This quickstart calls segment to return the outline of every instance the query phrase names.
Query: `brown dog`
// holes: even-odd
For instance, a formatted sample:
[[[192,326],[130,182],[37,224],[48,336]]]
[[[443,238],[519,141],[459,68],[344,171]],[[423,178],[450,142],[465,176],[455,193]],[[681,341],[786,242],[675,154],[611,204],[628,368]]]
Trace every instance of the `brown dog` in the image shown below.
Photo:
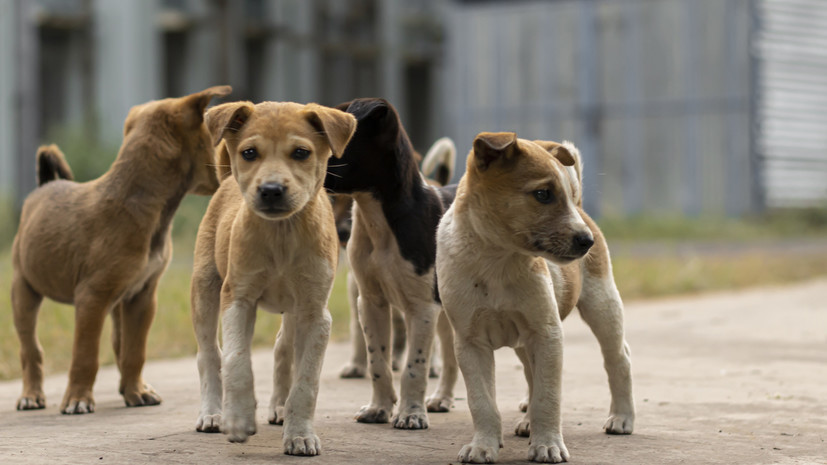
[[[231,442],[243,442],[256,431],[255,414],[256,407],[250,353],[257,307],[284,315],[276,343],[274,388],[269,411],[269,423],[284,424],[283,440],[285,453],[295,455],[318,455],[322,447],[313,429],[313,419],[322,363],[330,331],[331,318],[326,306],[337,267],[338,244],[331,205],[323,189],[329,156],[341,156],[357,125],[353,115],[315,104],[233,102],[218,106],[207,113],[207,123],[218,147],[219,175],[223,180],[200,225],[196,245],[192,286],[192,316],[199,348],[198,365],[201,382],[201,410],[195,429],[205,432],[223,431]],[[223,358],[217,342],[218,318],[223,310]]]
[[[171,221],[180,202],[186,193],[209,195],[218,187],[209,132],[203,122],[203,111],[212,98],[229,94],[230,86],[219,86],[184,97],[149,102],[132,108],[125,122],[123,144],[110,170],[98,179],[85,183],[74,183],[62,153],[56,146],[41,147],[37,155],[39,187],[24,202],[19,229],[13,244],[12,302],[15,325],[20,339],[24,390],[16,405],[19,410],[44,408],[42,352],[35,330],[38,310],[44,296],[62,303],[73,303],[76,308],[76,323],[69,384],[60,407],[62,414],[89,413],[94,411],[93,387],[97,372],[100,337],[106,315],[111,311],[113,318],[112,341],[121,375],[120,389],[127,406],[157,405],[162,399],[142,378],[147,336],[156,308],[156,286],[171,257]]]

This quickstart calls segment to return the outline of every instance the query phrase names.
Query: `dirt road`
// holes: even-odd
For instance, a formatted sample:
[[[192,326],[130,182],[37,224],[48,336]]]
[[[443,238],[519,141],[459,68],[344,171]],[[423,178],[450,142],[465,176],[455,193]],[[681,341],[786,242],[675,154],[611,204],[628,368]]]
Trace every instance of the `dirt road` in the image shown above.
[[[609,406],[608,388],[597,343],[576,315],[566,321],[563,416],[564,436],[574,464],[656,464],[665,463],[744,464],[780,463],[784,464],[827,463],[827,278],[795,286],[628,304],[627,309],[627,336],[632,349],[637,415],[635,434],[625,437],[604,435],[600,430]],[[66,384],[66,375],[49,376],[46,381],[47,409],[33,412],[15,412],[14,405],[21,388],[19,380],[0,383],[0,464],[226,463],[399,464],[455,464],[458,449],[472,437],[472,427],[463,385],[458,387],[455,411],[430,415],[431,428],[423,431],[399,431],[387,425],[356,424],[351,417],[370,398],[368,380],[341,380],[336,376],[349,351],[344,344],[332,344],[327,353],[315,423],[323,445],[323,455],[315,458],[290,457],[282,455],[281,428],[265,424],[272,369],[270,353],[260,350],[254,357],[258,400],[259,433],[244,445],[229,444],[223,435],[194,432],[199,397],[196,365],[193,358],[148,363],[145,376],[165,398],[161,406],[127,410],[117,392],[117,372],[113,366],[102,369],[96,385],[97,413],[80,416],[61,416],[56,408]],[[500,453],[500,463],[525,462],[528,439],[514,437],[510,430],[521,416],[516,407],[524,392],[524,382],[514,353],[504,348],[497,353],[498,401],[506,428],[505,446]]]

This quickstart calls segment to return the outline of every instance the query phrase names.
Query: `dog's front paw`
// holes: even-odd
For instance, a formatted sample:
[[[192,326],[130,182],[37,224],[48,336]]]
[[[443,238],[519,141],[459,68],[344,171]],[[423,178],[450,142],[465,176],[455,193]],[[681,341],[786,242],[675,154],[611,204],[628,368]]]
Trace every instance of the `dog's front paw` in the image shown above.
[[[557,435],[548,440],[538,440],[532,437],[528,453],[528,461],[544,463],[558,463],[567,461],[570,457],[569,453],[564,443],[561,435]]]
[[[367,423],[389,423],[391,408],[386,408],[374,405],[369,405],[363,406],[355,416],[355,418],[358,422]]]
[[[366,374],[366,368],[364,365],[360,365],[349,363],[344,366],[340,372],[340,378],[348,379],[357,378],[364,378]]]
[[[528,411],[529,401],[529,397],[527,396],[522,400],[521,400],[518,406],[519,410],[524,413]]]
[[[452,405],[453,400],[453,396],[441,394],[438,392],[426,398],[426,407],[428,412],[449,412]]]
[[[317,435],[311,432],[310,433],[301,435],[289,435],[285,434],[283,441],[284,447],[284,453],[288,455],[313,456],[321,454],[321,444]]]
[[[491,444],[480,444],[475,441],[470,444],[463,446],[458,455],[458,461],[465,463],[495,463],[497,459],[499,447],[497,443]]]
[[[252,415],[226,414],[221,425],[221,431],[228,436],[229,442],[236,443],[242,443],[247,441],[248,437],[256,434],[256,427],[254,414]]]
[[[30,393],[22,395],[17,401],[16,408],[18,410],[28,410],[41,409],[45,408],[46,404],[45,394],[40,392],[38,393]]]
[[[427,414],[421,407],[417,408],[412,408],[401,410],[393,419],[393,426],[398,429],[427,429],[429,425]]]
[[[282,425],[284,422],[285,415],[284,413],[285,409],[283,405],[272,408],[268,417],[268,423],[275,425]],[[305,455],[303,454],[296,454],[299,455]]]
[[[196,426],[196,431],[200,432],[209,433],[217,433],[221,431],[222,415],[221,413],[215,413],[213,414],[203,414],[199,415]]]
[[[153,389],[151,385],[142,383],[141,385],[133,388],[124,390],[122,394],[127,407],[135,407],[159,405],[162,400],[161,396]]]
[[[74,396],[67,394],[60,408],[61,413],[66,414],[79,414],[94,413],[95,409],[95,401],[91,394]]]
[[[530,437],[530,421],[528,418],[524,418],[524,419],[518,422],[515,428],[515,435],[522,437]]]
[[[612,414],[607,420],[603,427],[603,428],[607,434],[630,434],[633,432],[634,424],[634,414]]]

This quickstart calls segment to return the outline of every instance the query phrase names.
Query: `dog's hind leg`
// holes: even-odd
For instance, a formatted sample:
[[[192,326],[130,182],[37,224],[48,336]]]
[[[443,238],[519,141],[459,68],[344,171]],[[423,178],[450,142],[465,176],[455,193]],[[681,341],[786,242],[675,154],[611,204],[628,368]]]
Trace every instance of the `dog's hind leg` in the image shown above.
[[[281,425],[284,421],[284,413],[285,405],[292,383],[295,335],[295,316],[285,312],[282,316],[281,326],[278,332],[274,348],[274,358],[273,391],[270,402],[268,420],[270,424]]]
[[[401,310],[392,306],[391,307],[391,311],[393,334],[393,338],[392,343],[393,347],[392,352],[392,371],[398,371],[402,365],[405,355],[405,351],[407,343],[406,324],[404,316]]]
[[[196,426],[196,430],[201,432],[216,433],[220,431],[222,416],[222,381],[220,373],[221,363],[221,353],[218,342],[218,322],[220,314],[220,298],[221,280],[216,270],[202,271],[196,265],[191,284],[192,319],[198,347],[197,360],[200,382],[200,390],[201,404]]]
[[[582,294],[577,304],[581,316],[598,340],[604,360],[604,367],[607,373],[612,397],[609,417],[603,428],[608,434],[629,434],[633,432],[635,415],[632,386],[631,371],[630,349],[624,337],[623,318],[623,304],[611,276],[599,278],[586,275]]]
[[[142,372],[146,358],[146,347],[149,331],[157,308],[156,291],[160,274],[152,277],[143,289],[139,293],[122,303],[121,308],[120,322],[121,346],[118,366],[121,372],[121,378],[119,390],[127,406],[131,407],[157,405],[161,403],[161,397],[150,385],[144,382]]]
[[[408,346],[407,366],[402,373],[399,410],[393,421],[394,428],[404,429],[425,429],[429,427],[427,412],[425,404],[425,392],[427,387],[428,371],[435,330],[440,310],[439,305],[432,302],[419,302],[408,306],[406,314]]]
[[[75,304],[76,308],[74,338],[72,360],[69,375],[69,383],[60,407],[60,411],[65,414],[75,414],[94,413],[95,403],[93,395],[93,388],[99,366],[98,358],[102,331],[106,316],[115,303],[113,297],[107,293],[100,293],[94,282],[75,292]]]
[[[36,325],[39,310],[43,297],[34,291],[30,286],[18,273],[14,273],[12,281],[11,296],[15,326],[21,345],[20,354],[23,376],[23,392],[17,402],[16,409],[21,410],[40,409],[45,408],[46,403],[43,388],[43,351],[36,334]]]
[[[376,288],[368,295],[361,291],[358,301],[358,305],[362,327],[366,340],[369,364],[368,366],[372,383],[372,398],[370,404],[362,407],[355,417],[357,421],[365,423],[387,423],[390,419],[397,398],[393,386],[390,356],[391,329],[390,324],[390,307]]]
[[[523,419],[519,422],[515,428],[515,435],[523,437],[530,437],[530,414],[528,410],[533,388],[533,374],[530,359],[524,347],[519,347],[514,349],[523,366],[524,374],[528,385],[527,394],[524,400],[520,402],[519,409],[526,414]]]
[[[352,271],[347,276],[347,282],[348,300],[350,308],[350,333],[352,353],[350,362],[343,367],[340,373],[340,378],[364,378],[367,368],[367,361],[366,344],[359,317],[358,302],[359,292]]]
[[[454,346],[454,337],[453,330],[445,312],[440,310],[437,325],[437,332],[439,337],[443,366],[437,391],[426,399],[426,404],[428,412],[449,412],[453,401],[453,390],[457,381],[458,368]]]
[[[332,319],[323,299],[320,303],[321,309],[311,306],[297,309],[296,315],[284,315],[289,319],[296,319],[295,323],[285,328],[294,332],[295,347],[293,363],[295,367],[295,376],[288,396],[286,400],[283,438],[284,452],[289,455],[317,455],[321,453],[321,443],[314,430],[313,422],[323,361],[329,338]]]

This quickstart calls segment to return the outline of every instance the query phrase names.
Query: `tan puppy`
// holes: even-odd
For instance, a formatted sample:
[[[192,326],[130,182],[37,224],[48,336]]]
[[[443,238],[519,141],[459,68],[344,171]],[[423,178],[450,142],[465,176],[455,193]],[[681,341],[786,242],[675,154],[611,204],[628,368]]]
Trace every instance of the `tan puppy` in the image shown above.
[[[330,155],[340,157],[356,127],[355,117],[344,112],[313,104],[236,102],[218,106],[207,112],[207,123],[218,147],[220,177],[226,176],[226,166],[231,167],[232,177],[227,176],[214,196],[198,230],[192,284],[192,316],[199,347],[198,358],[202,403],[196,429],[205,432],[223,431],[231,442],[243,442],[255,432],[255,400],[250,352],[257,307],[284,315],[275,350],[275,376],[269,416],[271,423],[284,423],[283,437],[285,454],[316,455],[321,452],[320,442],[312,427],[321,367],[330,332],[331,318],[326,306],[337,266],[338,244],[331,205],[322,188]],[[218,316],[223,310],[223,360],[217,344]]]
[[[595,223],[581,210],[580,169],[579,155],[573,145],[518,139],[514,133],[482,133],[477,136],[452,207],[444,214],[438,230],[437,267],[439,290],[443,305],[456,333],[456,355],[466,383],[475,432],[472,442],[461,449],[459,459],[464,462],[495,462],[502,443],[502,425],[495,401],[493,350],[503,346],[513,346],[524,365],[529,388],[528,412],[515,433],[531,437],[528,460],[543,462],[560,462],[570,458],[561,431],[560,401],[562,357],[562,321],[576,305],[601,344],[612,393],[611,415],[605,426],[608,433],[631,433],[634,419],[629,352],[623,337],[621,300],[613,281],[606,243]]]
[[[15,324],[21,344],[24,390],[16,405],[19,410],[44,408],[42,353],[35,329],[38,310],[44,296],[63,303],[73,303],[76,308],[76,324],[69,384],[60,407],[63,414],[94,412],[93,387],[97,371],[100,337],[106,315],[111,312],[113,317],[112,341],[121,375],[120,389],[127,406],[157,405],[162,399],[142,378],[147,336],[156,308],[156,286],[171,257],[171,220],[185,193],[210,194],[219,186],[214,170],[210,136],[203,122],[203,111],[212,98],[229,94],[230,86],[214,87],[186,97],[149,102],[131,109],[124,125],[124,140],[117,158],[110,170],[98,179],[85,183],[71,183],[71,172],[57,146],[41,147],[38,152],[38,175],[40,187],[30,194],[23,205],[20,226],[13,245],[12,300]]]

